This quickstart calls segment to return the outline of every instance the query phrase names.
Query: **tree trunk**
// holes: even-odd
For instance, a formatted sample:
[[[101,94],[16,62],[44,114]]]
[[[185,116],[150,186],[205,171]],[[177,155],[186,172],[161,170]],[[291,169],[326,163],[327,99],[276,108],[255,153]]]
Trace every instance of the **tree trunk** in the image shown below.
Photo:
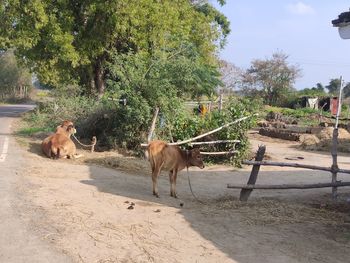
[[[98,59],[95,65],[94,76],[95,86],[97,90],[98,94],[98,99],[101,99],[104,94],[105,90],[104,74],[104,70],[102,64],[102,59]]]

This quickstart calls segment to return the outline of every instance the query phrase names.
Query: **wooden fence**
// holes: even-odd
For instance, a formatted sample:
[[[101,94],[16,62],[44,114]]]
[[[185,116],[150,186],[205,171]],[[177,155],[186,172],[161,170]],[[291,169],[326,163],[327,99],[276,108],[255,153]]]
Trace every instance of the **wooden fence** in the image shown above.
[[[337,174],[340,173],[350,174],[350,170],[344,169],[339,169],[337,161],[337,148],[338,128],[335,128],[333,132],[333,144],[331,153],[332,157],[332,163],[331,167],[324,167],[320,166],[295,163],[274,162],[268,161],[263,161],[263,159],[266,149],[265,145],[259,146],[258,150],[254,161],[243,161],[243,164],[252,165],[252,170],[250,176],[246,185],[240,184],[228,184],[227,187],[230,188],[241,189],[240,196],[240,201],[247,201],[253,189],[306,189],[319,188],[332,187],[332,197],[334,200],[337,199],[337,188],[339,187],[350,186],[350,182],[342,182],[337,180]],[[269,185],[255,185],[259,172],[261,166],[273,166],[288,167],[310,169],[314,170],[327,171],[332,174],[332,179],[330,183],[301,184],[291,184]]]
[[[306,165],[295,163],[283,163],[263,161],[262,162],[266,149],[264,145],[260,146],[258,150],[254,161],[246,161],[242,164],[253,165],[252,171],[248,180],[247,185],[237,184],[228,184],[227,187],[230,188],[241,188],[240,197],[240,201],[247,201],[253,189],[306,189],[328,187],[332,187],[332,196],[333,200],[337,200],[337,187],[350,186],[350,182],[342,182],[337,180],[337,174],[340,173],[350,174],[350,170],[341,169],[338,167],[337,156],[338,134],[338,130],[339,118],[341,110],[342,94],[343,84],[342,77],[340,77],[340,84],[338,100],[338,106],[335,121],[335,127],[333,131],[332,142],[332,147],[331,151],[332,163],[331,167],[326,167],[310,165]],[[331,173],[332,177],[331,183],[302,184],[297,185],[295,184],[273,185],[255,185],[260,168],[261,165],[280,166],[285,166],[299,168],[327,171]]]

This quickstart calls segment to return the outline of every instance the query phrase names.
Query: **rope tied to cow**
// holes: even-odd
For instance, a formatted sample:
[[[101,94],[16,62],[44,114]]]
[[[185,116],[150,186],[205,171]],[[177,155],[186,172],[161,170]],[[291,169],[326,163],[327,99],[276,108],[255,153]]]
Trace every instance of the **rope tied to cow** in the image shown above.
[[[190,151],[186,150],[186,162],[187,174],[188,182],[190,189],[192,195],[196,201],[202,204],[205,204],[205,202],[204,202],[198,198],[197,197],[194,193],[192,187],[189,172],[189,152]]]
[[[97,142],[97,140],[96,136],[93,136],[91,140],[91,144],[87,145],[82,143],[76,138],[74,134],[72,134],[72,136],[81,146],[86,147],[91,147],[91,152],[94,152],[94,149]]]

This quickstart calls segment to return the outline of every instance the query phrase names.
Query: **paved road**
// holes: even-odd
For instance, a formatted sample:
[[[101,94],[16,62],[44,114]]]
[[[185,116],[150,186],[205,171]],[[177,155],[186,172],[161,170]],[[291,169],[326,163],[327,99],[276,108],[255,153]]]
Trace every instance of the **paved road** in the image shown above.
[[[11,125],[15,119],[19,117],[20,114],[33,108],[32,105],[8,105],[0,106],[0,223],[0,262],[16,263],[29,262],[38,263],[45,262],[71,262],[69,258],[61,252],[57,251],[52,247],[31,228],[28,222],[30,219],[20,216],[22,211],[17,211],[17,208],[22,206],[19,190],[21,185],[21,179],[19,172],[24,169],[29,165],[26,161],[22,151],[17,145],[11,134]]]

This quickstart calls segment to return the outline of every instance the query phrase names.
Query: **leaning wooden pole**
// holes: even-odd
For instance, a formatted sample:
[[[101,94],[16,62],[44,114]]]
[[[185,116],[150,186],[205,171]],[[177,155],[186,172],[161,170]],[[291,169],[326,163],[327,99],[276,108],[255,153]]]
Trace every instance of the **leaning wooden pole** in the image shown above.
[[[253,166],[249,179],[247,183],[249,185],[255,185],[260,168],[260,166],[258,163],[257,165],[253,165]],[[266,150],[266,146],[264,145],[260,145],[262,146],[259,146],[256,156],[255,161],[262,161]],[[251,189],[242,189],[240,193],[240,201],[247,201],[250,195],[253,190]]]
[[[158,115],[159,111],[159,107],[156,107],[155,111],[154,112],[151,126],[149,132],[147,140],[148,144],[152,139],[152,138],[155,128],[156,122]]]

